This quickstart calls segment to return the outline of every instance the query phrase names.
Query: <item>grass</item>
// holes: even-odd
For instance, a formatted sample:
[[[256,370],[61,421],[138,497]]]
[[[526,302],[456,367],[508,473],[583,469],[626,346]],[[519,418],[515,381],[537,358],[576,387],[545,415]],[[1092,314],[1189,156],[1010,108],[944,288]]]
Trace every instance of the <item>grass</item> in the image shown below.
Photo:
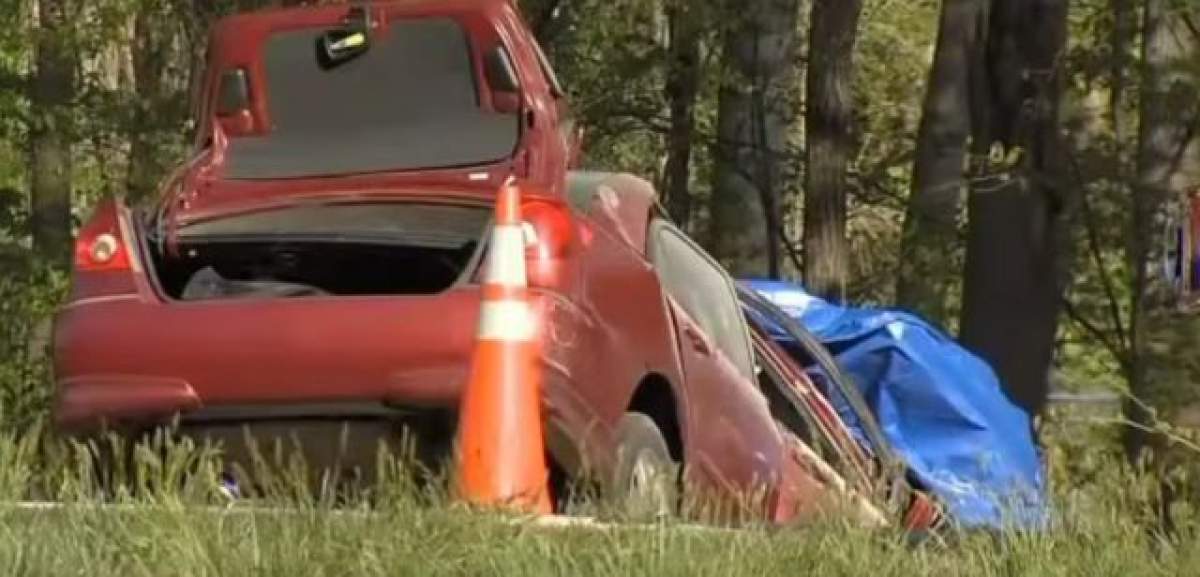
[[[898,531],[869,531],[834,522],[804,527],[765,529],[693,529],[676,522],[602,529],[538,527],[500,514],[471,511],[444,498],[437,489],[419,488],[401,466],[392,463],[380,489],[363,501],[343,502],[311,497],[282,475],[255,507],[228,504],[214,490],[216,468],[212,453],[163,441],[140,448],[121,488],[101,498],[95,490],[88,460],[68,448],[29,436],[23,440],[0,438],[0,503],[33,497],[63,501],[63,507],[38,511],[0,504],[0,574],[61,576],[358,575],[598,575],[763,576],[796,574],[902,576],[1200,575],[1200,527],[1192,510],[1180,511],[1177,533],[1167,538],[1149,529],[1144,488],[1155,486],[1111,468],[1089,485],[1060,492],[1057,529],[1041,534],[957,534],[916,544]]]
[[[6,510],[0,513],[0,570],[9,575],[265,575],[669,575],[758,576],[806,574],[903,576],[922,575],[1195,575],[1200,567],[1200,548],[1194,543],[1156,544],[1134,527],[1117,525],[1038,536],[967,536],[951,545],[912,546],[899,535],[862,532],[832,525],[801,530],[759,531],[691,531],[666,524],[658,527],[602,530],[536,528],[451,506],[429,507],[395,503],[372,514],[352,514],[319,508],[301,508],[290,513],[221,511],[163,504],[132,510],[106,510],[82,507],[45,512]]]

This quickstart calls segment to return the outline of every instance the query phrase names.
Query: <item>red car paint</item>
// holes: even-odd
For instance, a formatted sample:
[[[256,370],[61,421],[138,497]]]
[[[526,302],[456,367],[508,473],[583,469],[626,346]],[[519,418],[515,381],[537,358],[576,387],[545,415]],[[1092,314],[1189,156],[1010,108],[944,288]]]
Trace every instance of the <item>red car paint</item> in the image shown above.
[[[261,46],[270,34],[291,29],[335,26],[347,15],[347,4],[338,4],[256,12],[227,17],[216,24],[211,33],[207,67],[197,109],[196,154],[167,180],[163,190],[161,210],[171,213],[180,223],[203,218],[212,211],[224,213],[243,203],[247,207],[299,195],[364,195],[401,189],[436,189],[494,191],[511,174],[553,196],[561,196],[565,172],[579,151],[580,140],[564,98],[554,83],[552,72],[540,64],[540,49],[510,0],[392,0],[367,3],[379,27],[406,18],[449,17],[467,31],[479,81],[479,100],[484,110],[493,108],[492,92],[480,70],[484,48],[498,43],[506,47],[521,85],[519,95],[522,117],[520,142],[510,158],[492,164],[448,169],[350,175],[328,178],[235,181],[222,178],[228,139],[267,133],[271,124]],[[220,75],[238,68],[248,70],[250,105],[233,119],[217,117]]]
[[[569,473],[611,474],[616,456],[616,424],[628,410],[653,412],[677,443],[690,486],[732,502],[753,490],[777,493],[786,476],[793,486],[814,486],[795,465],[762,394],[666,288],[651,255],[652,233],[677,234],[659,220],[654,189],[633,176],[566,173],[577,142],[569,134],[565,107],[541,71],[534,41],[506,0],[371,2],[379,20],[446,14],[463,22],[474,38],[502,40],[514,56],[523,87],[524,131],[511,159],[491,165],[451,169],[235,182],[221,177],[227,139],[267,130],[269,114],[258,91],[249,109],[231,119],[214,117],[217,78],[229,66],[248,66],[252,82],[262,74],[253,48],[268,31],[288,27],[333,25],[346,11],[345,5],[281,10],[233,17],[216,25],[200,113],[196,154],[166,181],[156,206],[130,209],[118,201],[103,202],[80,236],[72,296],[55,320],[56,422],[66,432],[89,433],[106,424],[140,430],[174,419],[201,420],[236,410],[238,418],[256,420],[307,417],[379,417],[370,407],[401,410],[455,409],[472,349],[480,296],[474,275],[435,295],[336,296],[183,302],[165,297],[153,274],[146,227],[165,224],[171,230],[194,222],[308,202],[347,203],[429,202],[489,207],[500,180],[515,173],[530,200],[546,214],[567,216],[533,224],[543,238],[556,235],[560,253],[530,256],[530,275],[542,326],[547,440],[551,454]],[[112,261],[93,257],[104,236],[115,238],[122,250]],[[725,275],[730,306],[737,307],[731,280]],[[747,326],[734,327],[749,342]]]
[[[401,407],[455,408],[472,347],[479,300],[478,284],[469,281],[432,296],[317,297],[265,300],[170,301],[161,295],[146,270],[145,245],[134,242],[129,271],[76,271],[74,297],[58,315],[55,335],[59,425],[69,431],[89,431],[103,423],[148,426],[182,415],[228,407],[273,409],[281,405],[315,406],[351,402],[374,402]],[[561,268],[557,288],[533,290],[542,319],[548,438],[557,462],[585,465],[599,472],[611,470],[615,452],[614,425],[630,407],[638,388],[665,386],[676,402],[683,456],[695,484],[732,496],[778,481],[784,448],[764,401],[751,382],[739,375],[665,291],[646,253],[647,227],[655,212],[652,187],[633,177],[616,175],[576,184],[575,198],[587,198],[570,209],[575,225],[569,265]],[[123,208],[121,230],[137,230]]]

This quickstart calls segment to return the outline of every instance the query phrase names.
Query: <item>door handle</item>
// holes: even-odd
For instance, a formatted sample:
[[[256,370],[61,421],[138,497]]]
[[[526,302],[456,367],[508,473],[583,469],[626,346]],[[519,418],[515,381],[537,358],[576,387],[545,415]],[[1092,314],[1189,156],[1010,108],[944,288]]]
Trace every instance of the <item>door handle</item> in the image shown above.
[[[711,348],[705,335],[695,327],[691,325],[686,325],[683,331],[694,351],[703,355],[708,356],[712,354]]]

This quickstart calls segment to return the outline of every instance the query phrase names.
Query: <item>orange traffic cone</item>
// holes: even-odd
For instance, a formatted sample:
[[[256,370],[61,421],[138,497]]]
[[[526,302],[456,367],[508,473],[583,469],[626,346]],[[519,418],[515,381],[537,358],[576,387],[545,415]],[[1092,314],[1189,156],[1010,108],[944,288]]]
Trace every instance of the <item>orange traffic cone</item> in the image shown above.
[[[552,513],[547,487],[548,472],[545,460],[540,398],[541,379],[537,364],[536,326],[528,297],[525,263],[525,232],[522,225],[520,192],[510,179],[500,190],[496,206],[494,227],[488,252],[475,352],[459,415],[457,471],[460,497],[476,505],[509,507],[541,514]]]

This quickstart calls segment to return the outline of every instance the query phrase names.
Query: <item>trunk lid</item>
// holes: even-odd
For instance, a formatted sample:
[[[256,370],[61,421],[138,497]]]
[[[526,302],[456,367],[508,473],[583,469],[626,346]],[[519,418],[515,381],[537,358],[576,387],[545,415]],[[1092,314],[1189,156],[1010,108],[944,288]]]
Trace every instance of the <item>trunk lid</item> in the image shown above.
[[[548,109],[528,53],[527,38],[512,7],[505,3],[451,2],[369,3],[365,13],[369,48],[359,56],[331,66],[322,62],[314,49],[325,33],[346,26],[357,8],[343,4],[241,14],[224,19],[214,27],[198,115],[200,136],[194,158],[165,183],[158,212],[165,233],[197,219],[310,196],[392,196],[404,191],[472,191],[493,193],[509,175],[524,179],[554,195],[561,193],[563,143],[547,137],[559,123]]]

